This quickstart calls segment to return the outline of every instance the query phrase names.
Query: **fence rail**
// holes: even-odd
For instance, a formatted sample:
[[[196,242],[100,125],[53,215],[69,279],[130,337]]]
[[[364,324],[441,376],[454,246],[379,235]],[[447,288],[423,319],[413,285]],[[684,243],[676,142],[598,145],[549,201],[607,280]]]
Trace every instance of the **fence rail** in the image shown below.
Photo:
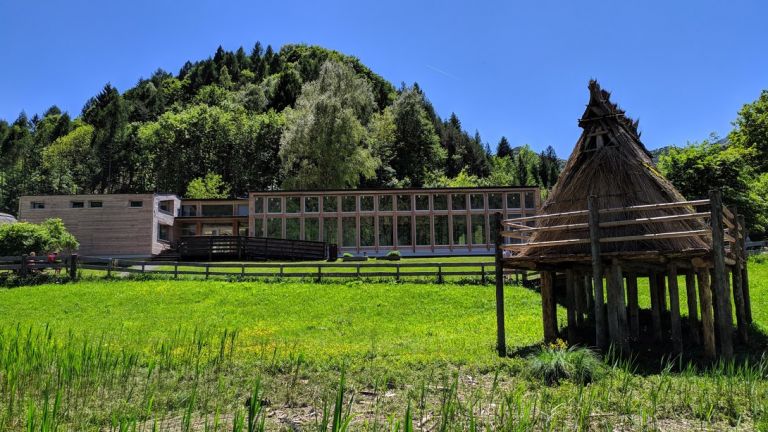
[[[76,278],[78,270],[85,270],[102,272],[106,275],[137,274],[160,275],[177,277],[190,276],[209,278],[216,277],[283,278],[310,278],[320,281],[325,278],[393,278],[397,280],[410,277],[433,278],[440,284],[448,277],[479,277],[483,283],[493,280],[496,268],[494,262],[448,262],[418,263],[394,261],[390,262],[360,263],[272,263],[268,262],[252,263],[164,262],[116,258],[107,258],[71,255],[64,257],[58,262],[54,264],[47,263],[45,257],[32,260],[28,257],[0,257],[0,270],[10,270],[21,274],[52,268],[66,269],[72,278]],[[504,274],[518,282],[525,282],[528,278],[528,273],[524,271],[505,269]]]
[[[327,257],[327,244],[323,242],[259,237],[233,236],[193,236],[191,237],[182,237],[177,246],[178,253],[183,258],[205,258],[209,260],[225,258],[250,259],[303,259],[308,260],[323,259]]]

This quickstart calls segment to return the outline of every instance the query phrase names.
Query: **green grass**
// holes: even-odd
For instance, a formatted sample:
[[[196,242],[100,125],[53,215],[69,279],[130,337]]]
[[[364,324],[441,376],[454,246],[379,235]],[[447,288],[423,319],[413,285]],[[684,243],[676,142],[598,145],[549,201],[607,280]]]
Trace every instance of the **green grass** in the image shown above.
[[[508,286],[506,291],[507,339],[515,355],[501,360],[495,355],[495,290],[489,285],[345,282],[228,282],[221,280],[118,280],[90,279],[76,283],[0,289],[0,430],[136,430],[345,430],[389,431],[394,430],[664,430],[717,429],[768,430],[768,360],[708,366],[660,362],[661,368],[640,373],[632,360],[604,358],[604,370],[589,380],[565,378],[548,387],[536,374],[533,353],[542,337],[540,296],[527,288]],[[749,265],[753,312],[757,328],[768,329],[768,262]],[[647,288],[641,284],[641,304],[647,304]],[[544,349],[558,359],[559,346]],[[684,286],[681,282],[681,306],[685,306]],[[558,308],[559,322],[564,323],[564,312]]]

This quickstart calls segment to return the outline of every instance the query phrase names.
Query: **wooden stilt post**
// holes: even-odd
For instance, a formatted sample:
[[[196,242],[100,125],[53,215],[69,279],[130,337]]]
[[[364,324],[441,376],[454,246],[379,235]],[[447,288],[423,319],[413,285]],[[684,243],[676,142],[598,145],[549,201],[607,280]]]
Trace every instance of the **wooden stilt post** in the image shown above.
[[[649,288],[651,300],[651,310],[653,330],[654,340],[658,342],[663,341],[663,333],[661,317],[661,310],[658,285],[658,278],[656,272],[651,272],[649,275]]]
[[[746,307],[743,288],[743,277],[742,268],[744,261],[743,257],[745,253],[743,249],[743,241],[738,223],[733,236],[736,240],[732,247],[735,263],[731,269],[733,295],[736,314],[739,339],[741,343],[748,343],[748,325],[746,315]],[[733,211],[736,214],[735,208]]]
[[[689,271],[685,273],[688,313],[689,331],[692,341],[697,345],[701,343],[700,332],[700,328],[698,320],[698,314],[697,299],[695,279],[694,273]]]
[[[586,299],[586,294],[584,288],[584,278],[581,274],[577,272],[573,272],[574,294],[575,298],[576,316],[576,325],[579,329],[583,326],[584,320],[585,307]]]
[[[593,195],[588,197],[589,226],[592,261],[594,297],[595,322],[596,336],[596,345],[600,348],[607,348],[607,335],[606,328],[607,324],[604,306],[603,285],[603,271],[601,257],[599,222],[599,209],[596,196]]]
[[[659,300],[660,313],[662,317],[662,324],[664,324],[663,317],[664,319],[664,313],[668,311],[667,304],[667,299],[666,278],[663,273],[657,273],[657,285]]]
[[[501,213],[497,212],[494,217],[495,243],[495,274],[496,296],[497,345],[497,349],[499,357],[506,357],[506,352],[504,304],[504,289],[503,266],[503,252],[501,246],[503,242],[502,233],[502,217]]]
[[[705,268],[701,268],[696,271],[701,309],[701,319],[702,339],[705,355],[709,358],[714,358],[716,354],[714,321],[709,269]]]
[[[751,302],[749,289],[748,276],[745,245],[747,236],[747,232],[745,222],[745,217],[742,215],[737,215],[738,227],[740,234],[740,254],[742,258],[741,268],[742,276],[742,289],[745,306],[745,316],[747,324],[752,324],[752,319]]]
[[[677,276],[677,269],[676,265],[672,264],[668,266],[668,279],[670,302],[670,318],[671,338],[674,351],[678,354],[682,354],[682,333],[680,313],[679,290]]]
[[[594,301],[594,291],[592,287],[592,276],[586,272],[583,276],[583,283],[584,289],[586,293],[586,307],[588,318],[593,323],[595,318],[594,314],[595,310]]]
[[[575,284],[576,284],[574,271],[571,268],[566,271],[566,278],[567,316],[568,326],[567,331],[568,343],[572,345],[577,342],[577,330],[576,317],[577,313],[576,300],[576,289]]]
[[[554,281],[554,272],[545,271],[540,273],[540,277],[542,304],[542,312],[544,332],[544,339],[547,343],[555,341],[557,337],[557,323],[556,308],[553,285]]]
[[[638,299],[637,276],[634,274],[628,274],[627,277],[628,315],[630,338],[635,341],[639,339],[639,303]]]
[[[725,261],[725,249],[723,225],[723,209],[721,191],[713,190],[709,193],[711,211],[713,272],[714,276],[712,285],[715,296],[715,318],[717,323],[718,337],[721,355],[728,360],[733,356],[732,334],[733,330],[732,310],[727,280],[727,271]]]
[[[608,297],[608,318],[611,341],[616,347],[622,350],[627,348],[626,338],[628,334],[624,291],[622,270],[618,260],[614,258],[611,263],[610,272],[608,276],[608,287],[607,291]]]

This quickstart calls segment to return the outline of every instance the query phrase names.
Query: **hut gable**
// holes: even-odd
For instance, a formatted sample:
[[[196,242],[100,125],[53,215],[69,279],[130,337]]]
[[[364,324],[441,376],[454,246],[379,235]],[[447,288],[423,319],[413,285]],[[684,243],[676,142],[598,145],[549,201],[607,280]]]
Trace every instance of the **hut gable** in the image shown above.
[[[595,80],[589,82],[590,100],[578,125],[584,130],[541,211],[542,215],[586,210],[589,195],[598,197],[599,209],[685,201],[684,197],[655,168],[650,154],[640,140],[638,122],[626,116],[625,112],[610,100],[610,93],[603,90]],[[708,247],[702,238],[688,238],[616,243],[605,247],[604,252],[641,251],[681,251]],[[700,222],[689,220],[650,224],[641,224],[628,227],[601,230],[601,236],[619,236],[701,229]],[[589,254],[589,244],[532,248],[522,249],[520,255]],[[653,209],[630,215],[619,213],[607,215],[605,220],[661,216],[694,212],[692,208]],[[550,241],[572,238],[579,233],[588,238],[588,231],[578,233],[564,231],[538,231],[531,236],[530,242]],[[551,218],[539,222],[540,226],[546,226],[583,223],[587,219],[582,215]]]

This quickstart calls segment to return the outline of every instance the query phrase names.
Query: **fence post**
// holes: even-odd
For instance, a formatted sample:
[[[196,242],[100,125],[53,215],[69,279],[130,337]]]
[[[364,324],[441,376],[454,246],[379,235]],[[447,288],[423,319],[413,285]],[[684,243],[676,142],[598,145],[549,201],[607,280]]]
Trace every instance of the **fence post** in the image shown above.
[[[441,264],[438,264],[438,283],[441,284],[443,283],[442,266]]]
[[[481,264],[481,284],[483,284],[483,286],[486,282],[485,265],[486,264]]]
[[[245,264],[243,264],[245,263],[241,264],[241,277],[244,277],[245,275]]]
[[[497,347],[498,355],[502,357],[506,356],[505,318],[504,313],[504,288],[503,265],[503,253],[501,246],[503,242],[502,233],[502,216],[500,212],[496,212],[494,217],[495,245],[495,264],[496,306],[497,332]],[[483,267],[483,275],[484,273],[484,265]]]
[[[208,279],[209,277],[209,271],[210,265],[206,263],[205,266],[205,279]]]
[[[711,190],[709,195],[711,216],[713,271],[714,277],[712,283],[712,287],[715,299],[714,303],[716,328],[718,333],[720,350],[722,355],[725,359],[731,359],[733,355],[732,335],[733,327],[732,312],[725,260],[725,250],[723,220],[722,194],[720,190]]]
[[[111,278],[112,274],[113,264],[113,258],[109,258],[108,260],[107,269],[107,277],[110,278]]]
[[[178,277],[178,262],[174,262],[174,278],[177,279]]]
[[[78,254],[72,254],[70,260],[70,266],[69,271],[70,275],[70,279],[74,280],[78,279],[77,278]]]
[[[317,277],[317,282],[321,282],[322,278],[322,268],[319,264],[318,266]]]
[[[358,264],[356,266],[356,275],[358,279],[361,277],[360,270],[362,265]]]
[[[282,263],[280,266],[280,268],[279,272],[280,278],[283,278],[284,272],[284,267]]]
[[[141,267],[141,272],[142,274],[145,273],[145,264],[146,263],[142,262]]]
[[[400,281],[400,263],[397,263],[396,266],[396,280],[399,281]]]
[[[20,260],[19,274],[22,277],[26,276],[28,272],[28,256],[26,255],[21,255]]]

